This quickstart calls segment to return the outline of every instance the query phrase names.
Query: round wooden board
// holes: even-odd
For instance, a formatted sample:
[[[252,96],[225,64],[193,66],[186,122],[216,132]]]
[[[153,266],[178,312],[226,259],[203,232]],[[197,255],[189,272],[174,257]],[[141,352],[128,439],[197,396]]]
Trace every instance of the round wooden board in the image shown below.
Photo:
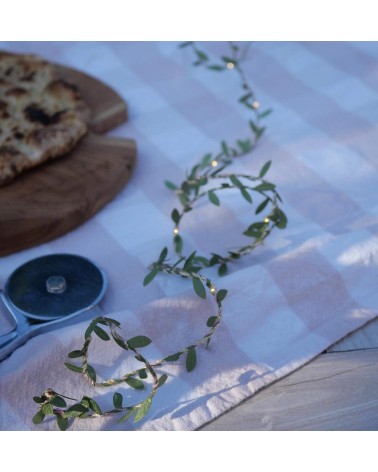
[[[93,114],[90,125],[91,130],[96,133],[104,133],[114,128],[118,125],[126,121],[128,117],[128,110],[125,101],[111,88],[102,82],[91,76],[82,72],[72,69],[57,65],[58,72],[60,77],[72,82],[77,85],[84,100],[90,105]]]
[[[75,228],[92,216],[114,197],[128,182],[136,162],[136,146],[133,140],[115,138],[94,134],[108,131],[127,119],[127,105],[111,88],[94,78],[75,70],[59,66],[61,76],[70,80],[78,85],[84,97],[93,110],[93,118],[91,124],[92,133],[87,134],[71,153],[30,170],[21,175],[8,185],[0,188],[0,256],[4,256],[51,240]]]

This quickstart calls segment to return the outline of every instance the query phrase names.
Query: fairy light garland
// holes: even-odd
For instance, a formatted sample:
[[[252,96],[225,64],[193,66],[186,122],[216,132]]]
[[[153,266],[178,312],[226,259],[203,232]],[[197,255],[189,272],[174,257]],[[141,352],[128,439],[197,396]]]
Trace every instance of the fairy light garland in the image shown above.
[[[269,161],[263,166],[258,177],[242,174],[223,174],[197,175],[185,181],[186,192],[182,190],[183,186],[175,193],[180,197],[183,193],[185,196],[185,201],[181,200],[182,206],[181,212],[175,208],[172,212],[171,217],[175,225],[173,229],[173,241],[176,253],[179,257],[183,256],[182,251],[184,242],[180,230],[180,224],[186,214],[194,208],[195,203],[206,196],[212,204],[216,206],[220,206],[220,200],[217,195],[218,192],[225,190],[236,189],[240,191],[242,196],[249,204],[253,203],[251,193],[256,193],[263,199],[256,209],[254,214],[258,215],[267,209],[268,205],[272,206],[269,212],[261,221],[251,223],[243,234],[248,237],[253,238],[251,243],[231,251],[226,255],[217,257],[223,261],[223,265],[236,259],[243,255],[250,253],[256,246],[262,243],[271,232],[274,227],[284,228],[287,222],[285,214],[279,207],[279,203],[281,199],[274,184],[264,179],[265,176],[269,169],[271,162]],[[214,265],[217,261],[213,257],[209,259],[202,257],[200,262],[200,267],[204,268]],[[207,188],[209,181],[222,181],[221,186]],[[253,186],[247,184],[242,181],[258,184]],[[205,188],[201,193],[200,190],[203,186]]]
[[[93,398],[85,396],[79,400],[56,392],[50,388],[44,391],[41,396],[33,397],[34,401],[39,404],[39,409],[33,418],[34,424],[40,424],[46,417],[55,416],[59,429],[66,430],[72,417],[82,419],[119,414],[118,423],[133,417],[135,422],[140,421],[148,413],[155,395],[168,379],[166,374],[159,375],[156,369],[167,363],[177,362],[181,357],[185,357],[185,366],[188,373],[195,368],[197,360],[196,349],[203,345],[208,346],[213,335],[221,323],[223,308],[223,301],[227,295],[227,289],[218,289],[214,282],[200,272],[208,267],[217,266],[220,277],[227,272],[228,264],[253,251],[258,245],[262,244],[274,228],[284,229],[288,220],[279,205],[282,201],[275,185],[264,178],[272,165],[270,161],[264,164],[257,176],[222,172],[236,159],[251,152],[266,129],[260,125],[260,120],[268,116],[271,110],[260,111],[260,104],[247,81],[241,65],[246,56],[249,44],[241,48],[233,42],[229,42],[230,56],[220,56],[220,63],[213,63],[205,52],[201,50],[195,42],[181,43],[180,47],[191,49],[195,57],[194,66],[203,66],[212,71],[236,71],[241,81],[243,94],[238,100],[253,116],[248,120],[252,138],[237,141],[233,146],[222,141],[218,152],[205,154],[200,162],[191,168],[185,180],[179,186],[170,181],[165,181],[166,187],[175,193],[181,205],[181,210],[174,208],[171,214],[173,224],[173,240],[174,254],[177,258],[174,262],[170,261],[166,246],[161,252],[157,260],[150,265],[150,271],[144,279],[143,285],[148,285],[160,273],[177,276],[191,280],[195,294],[205,301],[207,290],[213,298],[217,307],[217,314],[209,317],[206,322],[208,330],[200,339],[176,352],[161,359],[151,362],[139,351],[153,342],[147,336],[141,335],[126,339],[119,334],[120,322],[107,317],[97,317],[90,324],[85,332],[83,346],[67,355],[71,359],[81,359],[81,365],[68,362],[64,364],[69,370],[80,374],[94,387],[112,387],[121,383],[138,390],[144,389],[143,381],[150,377],[152,381],[151,391],[143,400],[133,405],[125,406],[122,394],[118,392],[113,394],[113,409],[104,411]],[[260,201],[254,213],[258,220],[251,223],[243,234],[251,239],[250,243],[221,255],[212,253],[209,257],[198,255],[196,251],[187,256],[184,255],[184,242],[180,226],[185,215],[194,209],[198,202],[206,197],[211,204],[220,206],[219,192],[225,190],[238,190],[242,196],[249,204],[253,204],[252,194],[257,195]],[[94,334],[103,341],[112,341],[142,364],[140,368],[122,375],[117,378],[99,381],[95,369],[89,363],[89,352]],[[66,400],[75,402],[68,407]]]

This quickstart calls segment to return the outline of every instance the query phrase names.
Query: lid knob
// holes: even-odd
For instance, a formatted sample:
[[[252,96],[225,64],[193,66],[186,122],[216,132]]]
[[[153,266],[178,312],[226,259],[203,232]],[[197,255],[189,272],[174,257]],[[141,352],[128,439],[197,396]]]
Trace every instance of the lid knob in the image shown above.
[[[58,294],[63,293],[66,289],[67,288],[66,279],[62,276],[58,275],[54,275],[49,277],[48,277],[46,281],[46,288],[49,293],[53,293]]]

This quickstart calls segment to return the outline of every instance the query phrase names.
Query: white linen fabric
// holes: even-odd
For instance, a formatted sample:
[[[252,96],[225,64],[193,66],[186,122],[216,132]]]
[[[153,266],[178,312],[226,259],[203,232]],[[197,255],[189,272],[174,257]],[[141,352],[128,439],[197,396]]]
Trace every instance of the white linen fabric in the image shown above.
[[[167,383],[157,392],[148,415],[140,422],[117,423],[115,417],[75,420],[72,430],[193,430],[218,416],[263,387],[302,366],[338,340],[377,316],[378,306],[378,43],[253,43],[244,68],[263,108],[275,110],[266,121],[267,131],[254,152],[236,162],[233,170],[256,175],[266,161],[273,160],[267,178],[277,184],[289,221],[287,229],[274,231],[264,245],[231,266],[228,274],[220,279],[212,269],[206,272],[219,287],[230,290],[224,304],[224,318],[208,349],[198,349],[198,365],[191,373],[186,372],[183,360],[158,370],[169,375]],[[90,258],[106,271],[110,284],[101,306],[102,313],[120,321],[124,336],[148,335],[154,342],[142,351],[153,361],[195,341],[206,332],[206,319],[215,312],[212,300],[201,301],[194,293],[190,283],[177,277],[159,275],[147,288],[141,285],[150,263],[155,260],[164,246],[171,247],[173,225],[169,214],[179,203],[162,182],[167,179],[180,183],[186,171],[208,152],[217,151],[221,139],[233,140],[248,137],[247,117],[236,99],[241,95],[237,73],[231,70],[220,74],[191,66],[191,51],[179,49],[177,43],[100,43],[94,42],[0,43],[1,50],[39,54],[50,60],[82,70],[112,86],[129,104],[129,121],[108,134],[137,140],[138,162],[132,179],[114,200],[82,226],[53,241],[0,259],[0,281],[1,287],[15,268],[32,258],[51,253],[74,253]],[[111,409],[113,392],[120,391],[128,405],[142,400],[149,390],[135,391],[126,385],[104,389],[92,389],[82,378],[63,367],[68,352],[81,347],[87,321],[33,338],[0,364],[0,430],[55,430],[55,420],[33,426],[32,417],[38,408],[31,398],[49,387],[68,396],[92,395],[104,409]],[[222,205],[219,209],[206,202],[185,217],[181,228],[187,255],[195,249],[200,253],[224,252],[245,242],[242,232],[254,217],[246,201],[221,194]],[[127,372],[133,361],[114,345],[96,340],[89,361],[104,379]],[[207,43],[202,46],[211,54],[222,54],[228,49],[223,43]],[[10,328],[4,320],[0,325],[3,332]]]

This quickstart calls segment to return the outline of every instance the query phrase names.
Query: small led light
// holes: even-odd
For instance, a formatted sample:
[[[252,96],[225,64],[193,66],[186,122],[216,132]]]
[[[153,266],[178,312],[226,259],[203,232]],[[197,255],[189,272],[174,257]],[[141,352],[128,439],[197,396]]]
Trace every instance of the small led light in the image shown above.
[[[267,224],[269,223],[270,219],[267,217],[264,218],[264,223]]]
[[[258,101],[254,101],[252,104],[252,106],[254,109],[258,109],[260,107],[260,103]]]
[[[218,161],[216,160],[212,160],[211,162],[211,166],[214,167],[216,167],[218,165]]]
[[[213,295],[214,294],[216,290],[214,286],[211,286],[210,291]]]
[[[232,69],[235,67],[235,64],[231,62],[228,62],[227,64],[227,68],[231,70]]]
[[[174,235],[176,235],[180,232],[179,231],[178,227],[175,227],[173,231]]]

